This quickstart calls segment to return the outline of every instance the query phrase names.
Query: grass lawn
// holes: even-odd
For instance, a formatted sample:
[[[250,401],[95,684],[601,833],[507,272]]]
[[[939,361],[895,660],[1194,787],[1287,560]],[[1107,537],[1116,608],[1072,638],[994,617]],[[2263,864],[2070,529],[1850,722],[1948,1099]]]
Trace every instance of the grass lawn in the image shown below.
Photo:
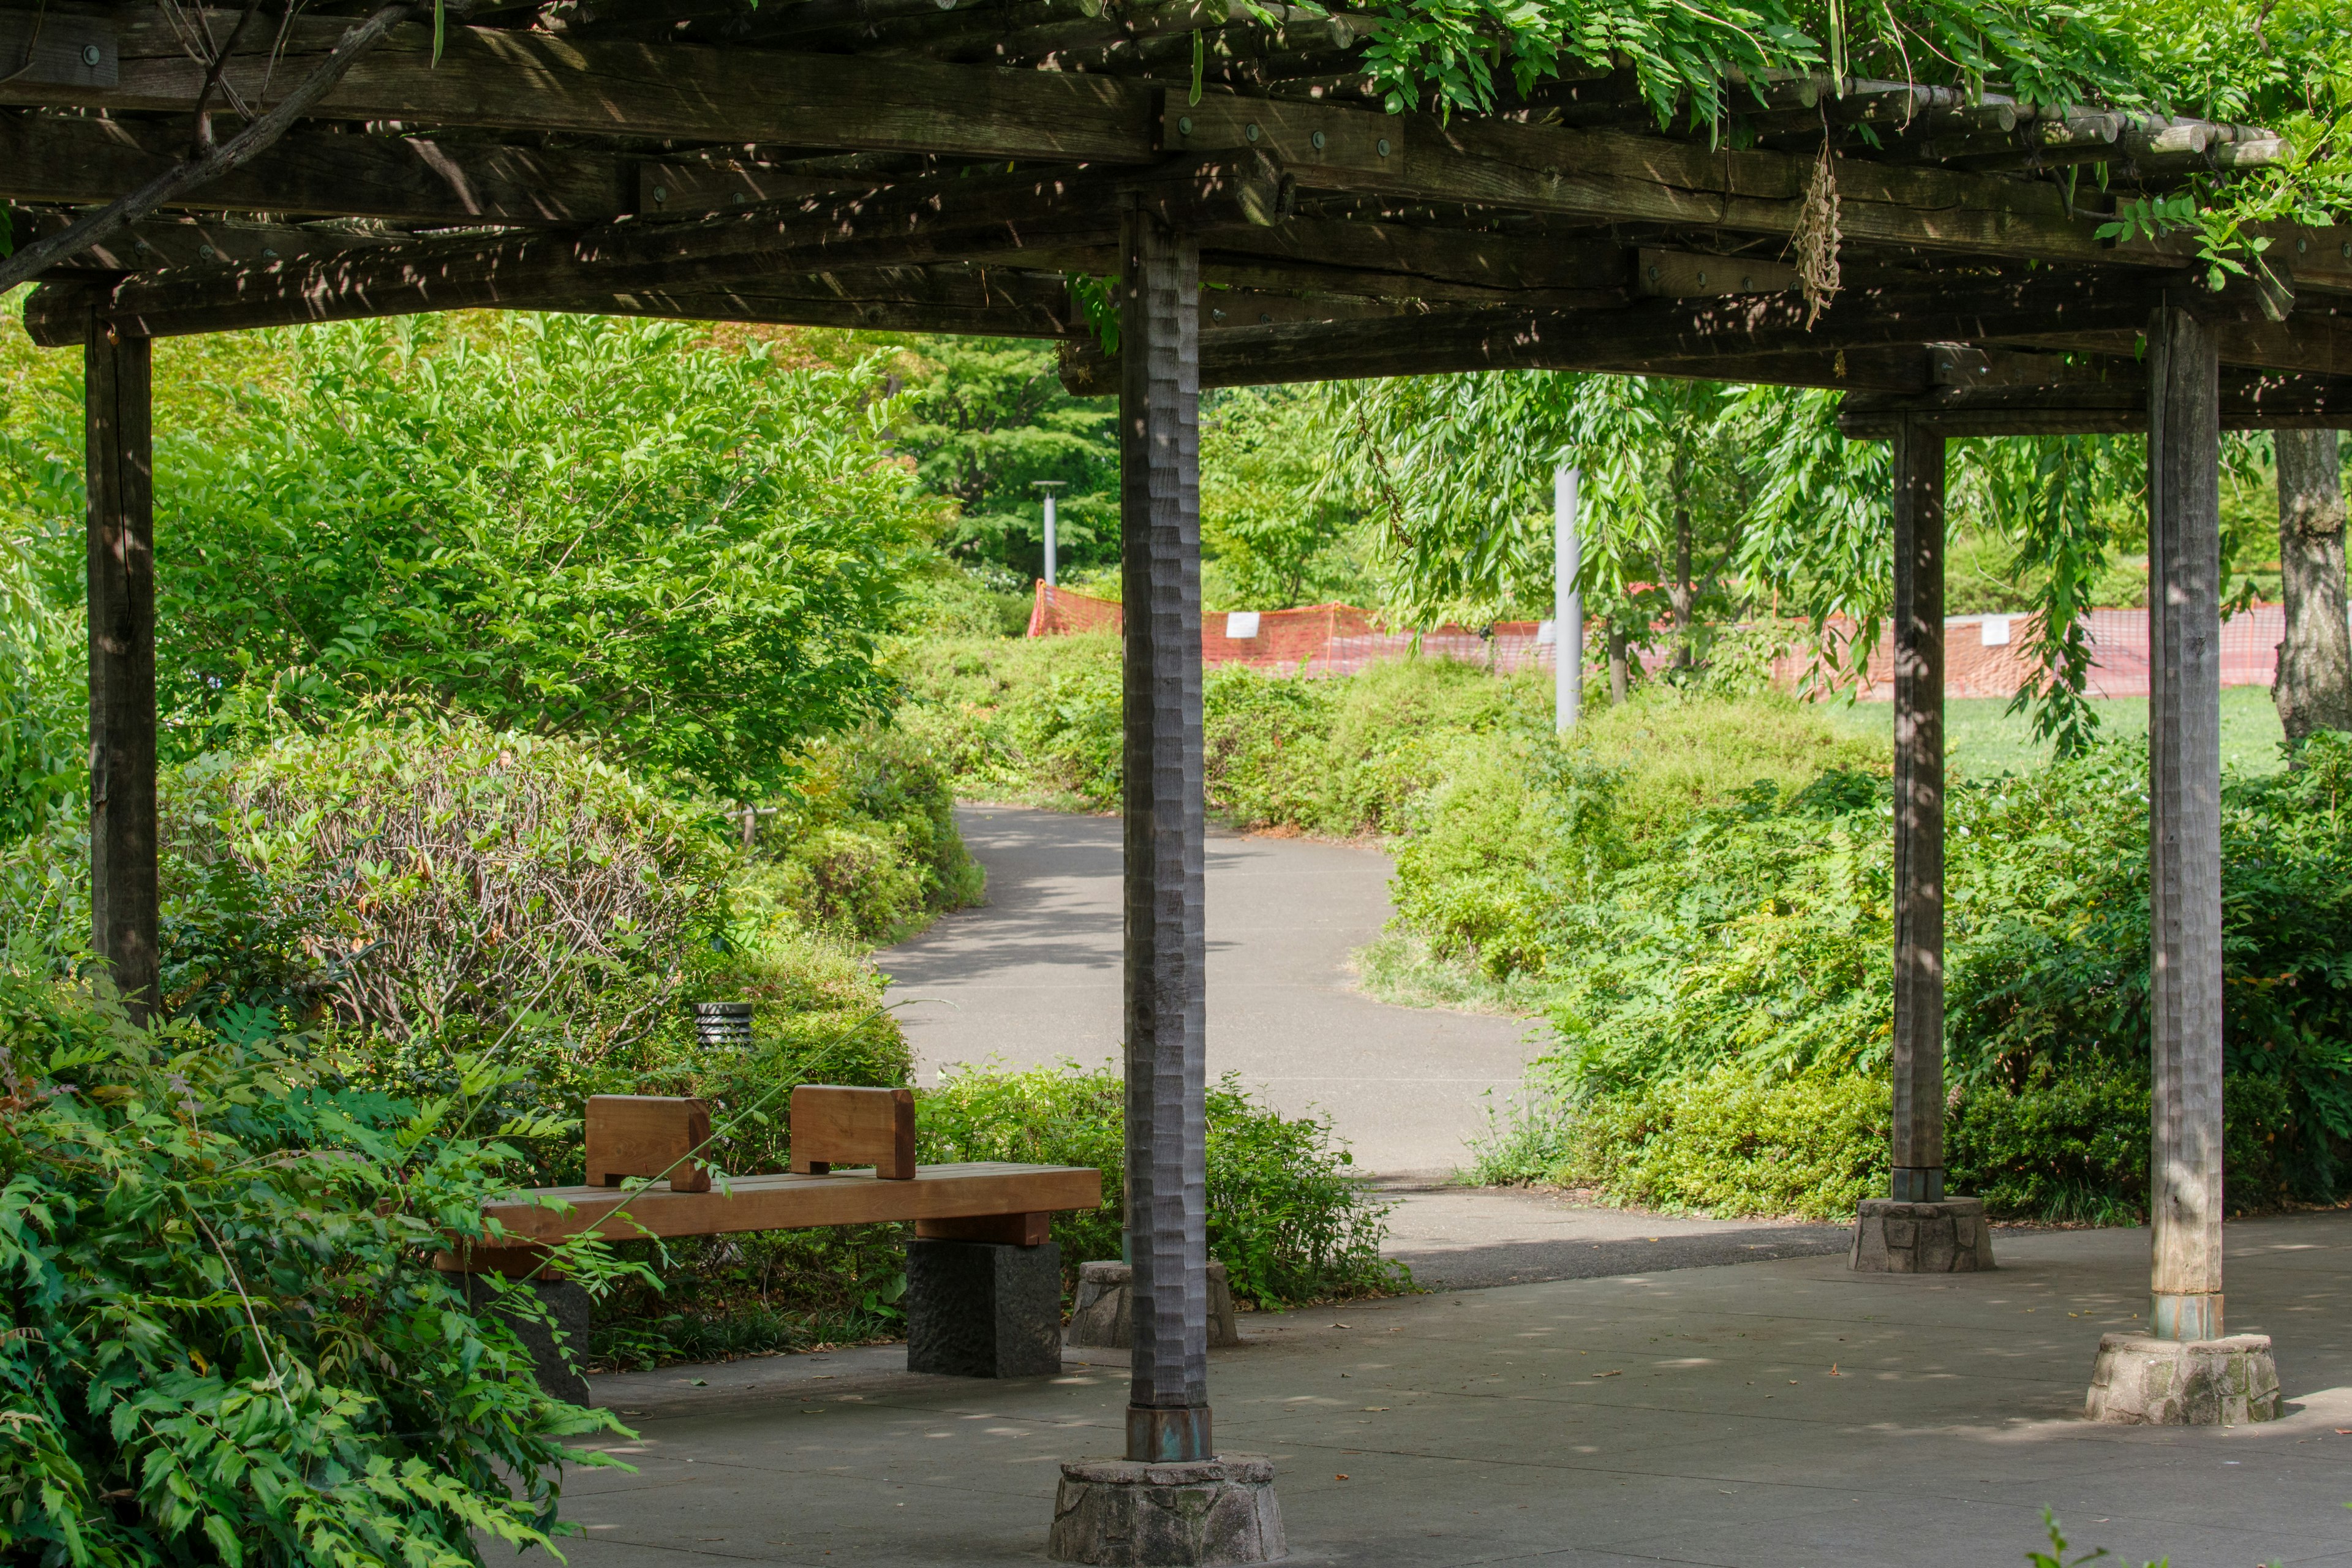
[[[1948,756],[1953,770],[1979,776],[2027,770],[2048,760],[2048,747],[2034,742],[2028,716],[2007,714],[2008,701],[2002,699],[1949,700],[1946,712]],[[2282,765],[2279,751],[2284,736],[2269,687],[2226,687],[2221,693],[2221,752],[2224,768],[2260,774],[2276,772]],[[1892,744],[1892,702],[1823,705],[1827,713],[1842,730]],[[2147,700],[2136,697],[2093,700],[2104,732],[2117,736],[2145,736],[2147,721]]]

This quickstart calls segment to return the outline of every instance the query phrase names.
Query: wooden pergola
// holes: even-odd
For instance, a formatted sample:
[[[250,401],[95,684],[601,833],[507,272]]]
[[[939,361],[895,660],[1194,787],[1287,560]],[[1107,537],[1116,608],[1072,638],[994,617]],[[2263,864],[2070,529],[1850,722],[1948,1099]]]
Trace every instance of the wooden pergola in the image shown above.
[[[2218,442],[2222,428],[2352,424],[2352,229],[2270,229],[2269,275],[2211,290],[2189,239],[2101,239],[2120,202],[2280,156],[2266,132],[2160,116],[2036,105],[1938,87],[1770,72],[1732,83],[1722,130],[1661,131],[1629,71],[1597,68],[1452,117],[1384,112],[1362,74],[1363,20],[1275,5],[1257,21],[1213,0],[479,0],[436,21],[430,7],[208,10],[183,4],[14,5],[0,19],[1,183],[44,282],[25,307],[37,342],[82,346],[88,367],[95,944],[128,996],[152,1002],[157,974],[149,347],[152,337],[484,306],[1061,339],[1069,386],[1120,397],[1126,619],[1126,975],[1129,1234],[1137,1297],[1129,1457],[1171,1461],[1213,1455],[1204,1347],[1202,805],[1195,400],[1204,386],[1527,366],[1839,388],[1849,434],[1894,441],[1897,663],[1895,1197],[1942,1195],[1942,512],[1947,437],[2026,432],[2147,430],[2150,458],[2156,1118],[2154,1324],[2176,1339],[2212,1339],[2221,1325]],[[1117,279],[1118,352],[1106,353],[1073,295],[1071,275]],[[1833,244],[1842,288],[1799,287],[1798,237]]]

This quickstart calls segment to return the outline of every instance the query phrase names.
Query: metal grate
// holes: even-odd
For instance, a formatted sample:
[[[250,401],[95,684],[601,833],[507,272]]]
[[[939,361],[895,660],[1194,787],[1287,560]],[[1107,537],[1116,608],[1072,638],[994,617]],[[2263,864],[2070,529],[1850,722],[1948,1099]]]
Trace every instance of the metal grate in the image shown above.
[[[752,1037],[753,1005],[749,1003],[708,1002],[693,1004],[697,1037],[699,1043],[706,1046],[749,1046]]]

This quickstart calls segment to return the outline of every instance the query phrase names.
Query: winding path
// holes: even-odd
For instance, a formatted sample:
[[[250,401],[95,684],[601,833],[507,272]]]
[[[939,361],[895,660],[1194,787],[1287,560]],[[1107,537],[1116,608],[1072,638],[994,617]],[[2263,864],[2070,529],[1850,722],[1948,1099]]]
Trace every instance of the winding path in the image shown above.
[[[1389,916],[1389,858],[1374,850],[1307,840],[1212,834],[1207,846],[1208,1043],[1211,1078],[1231,1071],[1286,1112],[1328,1112],[1367,1173],[1432,1177],[1466,1163],[1465,1142],[1485,1127],[1486,1109],[1515,1089],[1538,1046],[1521,1020],[1385,1005],[1352,990],[1347,957],[1378,934]],[[918,938],[877,955],[915,1052],[922,1082],[934,1082],[945,1066],[997,1059],[1013,1066],[1112,1059],[1121,1045],[1119,820],[1006,807],[971,806],[957,812],[965,840],[990,874],[988,904],[945,917]]]

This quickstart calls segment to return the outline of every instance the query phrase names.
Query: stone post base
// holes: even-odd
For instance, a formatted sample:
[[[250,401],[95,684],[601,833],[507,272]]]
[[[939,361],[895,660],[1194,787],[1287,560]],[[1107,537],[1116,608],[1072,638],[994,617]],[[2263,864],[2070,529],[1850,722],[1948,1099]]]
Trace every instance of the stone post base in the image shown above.
[[[587,1360],[591,1323],[591,1301],[583,1287],[570,1282],[531,1282],[523,1288],[535,1295],[553,1320],[552,1329],[535,1316],[506,1307],[503,1301],[514,1300],[512,1291],[502,1298],[480,1275],[459,1275],[468,1309],[478,1315],[495,1315],[508,1323],[531,1359],[537,1382],[545,1394],[580,1406],[590,1404],[589,1385],[577,1366]],[[554,1336],[560,1333],[564,1342],[559,1346]]]
[[[1273,1485],[1273,1464],[1265,1458],[1235,1455],[1186,1463],[1151,1464],[1123,1460],[1087,1460],[1064,1463],[1049,1542],[1049,1557],[1061,1563],[1122,1565],[1196,1565],[1260,1563],[1284,1559],[1288,1553]]]
[[[908,1365],[909,1372],[992,1378],[1053,1375],[1062,1369],[1060,1247],[1052,1241],[1034,1247],[992,1243],[918,1238],[908,1243],[905,1305],[908,1333]]]
[[[1868,1198],[1860,1203],[1849,1267],[1860,1272],[1936,1273],[1990,1270],[1997,1267],[1980,1198],[1947,1198],[1934,1202],[1909,1202]]]
[[[1132,1345],[1131,1266],[1115,1260],[1082,1263],[1076,1298],[1068,1331],[1068,1342],[1074,1346],[1127,1350]],[[1212,1346],[1229,1346],[1242,1342],[1225,1265],[1213,1260],[1207,1264],[1209,1306],[1208,1343]]]
[[[2180,1341],[2128,1333],[2103,1334],[2085,1409],[2089,1419],[2122,1424],[2230,1426],[2276,1419],[2279,1415],[2280,1388],[2269,1336],[2242,1335],[2206,1341]]]

